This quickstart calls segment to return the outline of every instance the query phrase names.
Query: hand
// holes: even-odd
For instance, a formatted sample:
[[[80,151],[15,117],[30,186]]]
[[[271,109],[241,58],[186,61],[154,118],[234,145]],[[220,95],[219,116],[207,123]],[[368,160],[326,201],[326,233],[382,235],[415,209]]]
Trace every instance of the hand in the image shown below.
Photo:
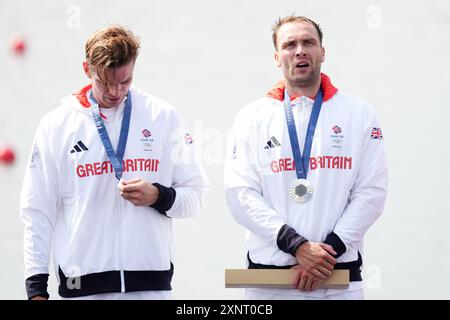
[[[142,179],[138,178],[137,179],[127,180],[121,180],[118,185],[118,189],[120,190],[120,195],[125,199],[131,202],[136,206],[150,206],[154,204],[158,200],[159,196],[159,191],[157,187],[150,183]]]
[[[322,284],[324,280],[315,276],[310,272],[305,269],[301,266],[299,265],[295,265],[295,266],[291,268],[296,271],[294,279],[292,284],[294,289],[297,289],[301,291],[312,291],[317,290],[318,286]]]
[[[311,273],[315,276],[323,280],[330,276],[336,263],[336,259],[330,254],[336,255],[337,254],[331,246],[323,243],[316,243],[307,241],[300,245],[297,249],[295,255],[298,262],[302,267]]]
[[[32,298],[30,299],[32,300],[49,300],[47,298],[40,296],[36,296]]]

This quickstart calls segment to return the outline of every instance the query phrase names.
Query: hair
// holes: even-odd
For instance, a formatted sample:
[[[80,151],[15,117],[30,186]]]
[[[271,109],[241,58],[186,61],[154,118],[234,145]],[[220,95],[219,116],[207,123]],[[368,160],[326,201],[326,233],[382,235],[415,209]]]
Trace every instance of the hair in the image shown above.
[[[90,68],[95,68],[96,71],[103,74],[107,69],[114,68],[118,68],[136,59],[138,55],[140,46],[140,40],[131,31],[120,25],[113,25],[106,28],[98,30],[89,37],[85,45],[85,53],[87,62]]]
[[[276,20],[272,27],[272,38],[275,49],[276,51],[277,49],[277,34],[281,26],[287,23],[296,22],[305,22],[313,25],[315,28],[319,36],[320,44],[322,44],[323,34],[319,24],[312,20],[306,17],[302,16],[295,16],[293,13],[292,15],[285,17],[281,18],[281,17]]]

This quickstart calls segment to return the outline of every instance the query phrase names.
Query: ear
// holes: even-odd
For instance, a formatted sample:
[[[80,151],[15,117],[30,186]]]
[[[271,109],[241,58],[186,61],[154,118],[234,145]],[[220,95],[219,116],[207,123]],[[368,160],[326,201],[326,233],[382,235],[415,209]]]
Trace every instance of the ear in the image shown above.
[[[323,46],[321,49],[321,62],[323,63],[325,60],[325,50]]]
[[[275,52],[274,54],[274,58],[276,62],[277,67],[281,67],[280,57],[279,56],[278,52]]]
[[[91,78],[91,72],[88,64],[87,61],[83,61],[83,69],[88,78],[92,79]]]

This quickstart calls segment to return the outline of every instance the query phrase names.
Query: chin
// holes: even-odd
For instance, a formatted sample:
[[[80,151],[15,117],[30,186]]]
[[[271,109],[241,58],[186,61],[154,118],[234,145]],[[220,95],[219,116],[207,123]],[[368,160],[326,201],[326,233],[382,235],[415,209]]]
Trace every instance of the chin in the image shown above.
[[[121,101],[123,101],[123,99],[113,100],[108,99],[104,102],[108,102],[104,104],[107,105],[110,107],[115,107],[119,105],[120,105]]]
[[[298,75],[294,77],[294,82],[302,85],[303,86],[313,85],[315,84],[318,77],[319,76],[320,78],[320,73],[317,75],[316,73],[312,72],[309,73],[304,75]]]
[[[295,77],[293,82],[300,86],[308,86],[314,84],[314,79],[310,77]]]

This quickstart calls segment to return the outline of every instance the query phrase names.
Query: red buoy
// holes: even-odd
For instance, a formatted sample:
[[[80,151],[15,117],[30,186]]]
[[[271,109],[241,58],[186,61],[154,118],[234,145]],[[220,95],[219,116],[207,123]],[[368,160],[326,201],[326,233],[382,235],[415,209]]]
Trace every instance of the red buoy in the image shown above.
[[[8,147],[0,147],[0,163],[3,163],[9,165],[13,163],[15,159],[15,154],[12,148]]]
[[[18,36],[17,36],[13,38],[11,42],[11,49],[15,55],[22,55],[24,54],[26,49],[26,45],[25,41],[22,37]]]

